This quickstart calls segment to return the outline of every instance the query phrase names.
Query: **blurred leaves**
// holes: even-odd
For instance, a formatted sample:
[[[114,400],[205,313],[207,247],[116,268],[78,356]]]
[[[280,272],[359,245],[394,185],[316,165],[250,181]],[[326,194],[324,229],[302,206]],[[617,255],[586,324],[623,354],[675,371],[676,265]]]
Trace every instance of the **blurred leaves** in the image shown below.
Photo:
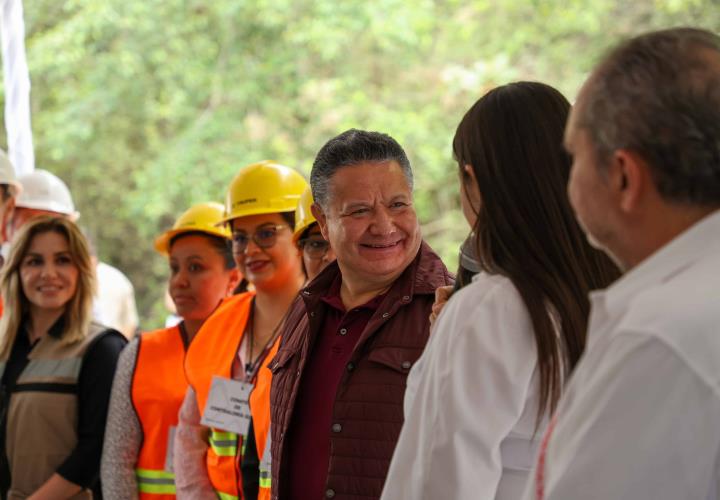
[[[617,0],[377,0],[373,2],[316,0],[35,0],[25,3],[37,166],[57,173],[70,185],[84,225],[95,240],[102,259],[125,270],[135,285],[144,329],[158,327],[163,316],[162,297],[167,264],[152,249],[152,239],[192,202],[223,199],[224,188],[240,165],[270,157],[308,173],[315,153],[326,140],[350,126],[378,130],[394,135],[405,147],[415,168],[417,205],[426,236],[452,267],[456,265],[457,248],[467,230],[459,210],[456,166],[452,159],[451,142],[455,127],[469,106],[491,87],[519,79],[542,80],[559,88],[572,100],[581,81],[603,51],[621,37],[664,26],[691,24],[719,30],[720,10],[717,0],[640,0],[630,3]]]

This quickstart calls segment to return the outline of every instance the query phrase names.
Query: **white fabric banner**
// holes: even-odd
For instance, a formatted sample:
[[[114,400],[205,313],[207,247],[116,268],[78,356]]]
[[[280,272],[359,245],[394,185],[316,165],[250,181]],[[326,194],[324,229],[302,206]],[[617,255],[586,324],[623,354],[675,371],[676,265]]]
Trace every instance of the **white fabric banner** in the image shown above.
[[[34,171],[34,157],[31,122],[30,103],[30,81],[25,49],[25,30],[22,0],[0,0],[1,4],[0,15],[0,31],[2,42],[2,56],[5,93],[5,110],[4,114],[7,133],[8,155],[19,176]]]

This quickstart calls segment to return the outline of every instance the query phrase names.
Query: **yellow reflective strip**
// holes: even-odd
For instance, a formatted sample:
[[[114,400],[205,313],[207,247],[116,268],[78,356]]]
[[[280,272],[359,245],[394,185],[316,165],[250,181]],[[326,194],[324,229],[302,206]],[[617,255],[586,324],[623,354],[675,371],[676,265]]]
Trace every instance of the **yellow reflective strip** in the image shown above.
[[[229,494],[217,491],[216,492],[220,500],[237,500],[240,498],[239,497]]]
[[[263,478],[261,477],[259,482],[259,486],[262,488],[270,489],[272,483],[271,478]]]
[[[237,455],[237,446],[238,434],[230,432],[223,432],[212,430],[209,437],[209,442],[210,446],[217,456],[233,456]]]
[[[238,435],[238,434],[231,432],[225,432],[221,431],[211,430],[211,434],[210,435],[211,439],[220,440],[226,440],[237,439]]]
[[[139,477],[155,478],[170,479],[174,479],[175,475],[173,473],[160,470],[156,470],[142,469],[138,468],[136,471],[136,475]]]
[[[165,471],[144,469],[135,469],[138,486],[138,491],[142,493],[151,494],[169,494],[174,495],[176,492],[174,481],[174,474]]]
[[[237,453],[237,446],[218,446],[211,442],[210,445],[215,454],[219,456],[235,456]]]
[[[176,490],[175,485],[160,485],[140,483],[138,485],[138,491],[142,493],[149,494],[161,494],[172,495],[176,494]]]

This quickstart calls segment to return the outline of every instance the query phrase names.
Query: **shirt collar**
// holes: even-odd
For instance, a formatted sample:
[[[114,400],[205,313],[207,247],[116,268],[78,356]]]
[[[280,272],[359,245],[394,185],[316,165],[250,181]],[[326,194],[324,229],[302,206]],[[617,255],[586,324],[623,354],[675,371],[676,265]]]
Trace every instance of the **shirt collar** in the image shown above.
[[[415,258],[393,284],[387,294],[404,303],[409,302],[417,294],[434,295],[436,287],[454,283],[451,276],[437,254],[423,241]],[[325,267],[315,279],[308,284],[300,292],[308,306],[314,305],[316,301],[321,299],[335,282],[339,275],[342,279],[337,261],[333,261]]]
[[[615,317],[628,306],[634,296],[650,287],[668,281],[698,261],[711,256],[717,256],[720,251],[720,210],[716,210],[686,230],[643,261],[623,276],[606,290],[591,292],[590,296],[593,306],[593,324],[601,320],[602,316]]]
[[[346,310],[340,294],[342,282],[342,276],[338,273],[326,293],[321,298],[322,301],[334,308],[342,312],[346,312]],[[372,298],[367,302],[355,308],[358,309],[363,309],[376,310],[380,305],[386,294],[385,292]]]
[[[57,339],[61,338],[64,330],[65,324],[65,320],[64,315],[56,321],[48,331],[49,335]]]
[[[60,339],[63,333],[65,325],[65,318],[63,314],[48,330],[48,335],[56,339]],[[29,321],[29,317],[26,317],[25,321],[22,322],[22,332],[27,339],[28,334],[28,330],[27,325]]]

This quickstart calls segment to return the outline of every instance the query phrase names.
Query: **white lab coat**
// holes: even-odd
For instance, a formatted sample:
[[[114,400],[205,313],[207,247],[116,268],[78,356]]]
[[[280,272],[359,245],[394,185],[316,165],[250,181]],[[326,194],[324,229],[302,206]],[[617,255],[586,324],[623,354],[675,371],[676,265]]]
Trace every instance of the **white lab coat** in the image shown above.
[[[382,500],[490,499],[515,500],[522,494],[532,465],[537,443],[542,435],[547,419],[542,420],[537,435],[535,431],[539,392],[536,347],[529,314],[518,292],[510,280],[501,276],[481,273],[466,287],[455,294],[442,311],[425,351],[409,375],[405,401],[405,422],[390,466]]]
[[[696,500],[717,499],[720,467],[720,210],[688,230],[640,264],[607,290],[593,294],[588,347],[572,378],[556,412],[556,422],[549,432],[548,443],[540,452],[537,469],[525,493],[524,499],[641,500]]]

